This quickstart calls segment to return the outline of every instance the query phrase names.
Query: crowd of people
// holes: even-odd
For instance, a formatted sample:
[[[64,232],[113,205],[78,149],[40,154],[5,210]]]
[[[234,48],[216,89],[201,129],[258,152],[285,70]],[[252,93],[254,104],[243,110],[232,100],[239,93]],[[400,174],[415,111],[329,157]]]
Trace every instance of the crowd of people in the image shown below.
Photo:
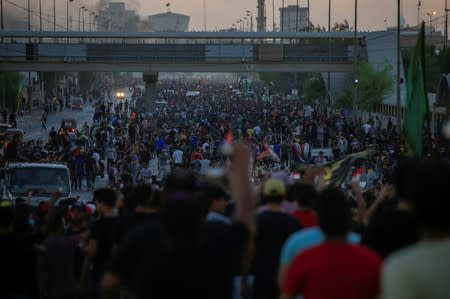
[[[348,119],[344,113],[333,113],[321,101],[309,104],[300,99],[290,101],[274,96],[268,101],[260,100],[268,88],[254,82],[251,98],[235,93],[236,86],[220,83],[166,81],[159,84],[161,103],[153,113],[143,113],[137,108],[142,99],[138,90],[123,104],[97,102],[92,125],[83,124],[77,143],[73,142],[67,132],[51,130],[48,143],[33,141],[15,144],[16,154],[6,150],[5,160],[66,162],[70,170],[73,190],[85,189],[93,192],[92,202],[81,202],[76,198],[61,199],[56,191],[49,200],[33,208],[25,198],[14,203],[8,200],[0,201],[0,253],[4,260],[0,272],[0,298],[295,298],[300,295],[307,298],[446,298],[450,292],[446,279],[450,268],[450,224],[446,215],[448,207],[446,183],[450,180],[450,167],[440,149],[446,143],[436,138],[427,148],[431,156],[421,161],[408,159],[399,132],[391,122],[383,124],[377,116],[365,122]],[[347,168],[338,181],[327,181],[328,161],[361,152],[371,152]],[[107,175],[109,187],[95,188],[95,177]],[[200,94],[187,97],[186,92],[195,90]]]

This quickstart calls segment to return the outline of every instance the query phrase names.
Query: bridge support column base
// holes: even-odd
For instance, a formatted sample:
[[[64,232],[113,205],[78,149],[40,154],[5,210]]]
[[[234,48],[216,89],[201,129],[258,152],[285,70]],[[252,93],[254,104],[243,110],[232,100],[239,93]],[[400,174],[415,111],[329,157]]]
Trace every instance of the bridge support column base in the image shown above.
[[[145,83],[144,105],[146,113],[147,112],[154,112],[155,110],[155,103],[157,96],[156,84],[158,80],[158,73],[156,72],[153,72],[149,73],[144,73],[143,75],[143,79]]]

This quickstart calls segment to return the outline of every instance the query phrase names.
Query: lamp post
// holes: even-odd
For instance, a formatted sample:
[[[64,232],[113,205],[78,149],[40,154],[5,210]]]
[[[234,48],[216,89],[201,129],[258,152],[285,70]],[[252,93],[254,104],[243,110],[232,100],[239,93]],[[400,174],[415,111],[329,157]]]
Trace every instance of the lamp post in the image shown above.
[[[95,15],[94,18],[94,31],[98,31],[98,15]]]
[[[94,21],[95,13],[96,12],[91,12],[89,15],[89,31],[92,32],[92,28],[94,26],[92,25]],[[92,15],[92,20],[91,18]]]
[[[308,24],[307,25],[308,31],[311,31],[310,24],[310,0],[308,0],[307,3],[307,20]]]
[[[53,0],[53,31],[56,31],[56,0]]]
[[[447,0],[445,0],[445,21],[444,38],[444,46],[446,49],[448,42],[448,12],[449,12]]]
[[[419,31],[420,21],[420,13],[421,3],[422,5],[421,1],[418,1],[417,4],[417,27]]]
[[[206,33],[206,16],[207,18],[206,11],[206,0],[203,0],[203,20],[204,30]]]
[[[3,0],[0,0],[0,24],[1,22],[0,26],[2,31],[4,30],[4,25],[3,10]]]
[[[82,11],[82,29],[83,33],[85,30],[85,17],[84,13],[89,10],[88,9],[88,8],[85,7]]]
[[[85,9],[85,6],[83,6],[79,8],[79,16],[78,20],[79,24],[78,23],[79,27],[78,25],[78,31],[81,32],[81,11]]]
[[[244,27],[245,25],[244,31],[249,31],[249,20],[247,16],[246,16],[242,19],[246,20],[244,22]]]
[[[69,3],[74,1],[72,0],[67,0],[66,3],[66,20],[67,32],[69,32]]]
[[[396,82],[397,112],[397,129],[400,133],[401,131],[401,92],[400,85],[401,77],[400,73],[401,61],[401,45],[400,40],[401,34],[401,0],[397,0],[397,54],[397,65]]]
[[[430,30],[430,35],[433,32],[432,19],[435,14],[436,16],[436,11],[432,11],[434,12],[427,13],[427,16],[429,16]]]
[[[357,61],[358,57],[358,47],[357,28],[357,24],[358,0],[354,0],[354,38],[353,69],[354,75],[353,73],[354,79],[353,81],[354,85],[353,96],[352,109],[352,113],[356,119],[356,111],[357,97],[358,79],[357,69],[358,65]]]
[[[42,31],[42,2],[43,1],[39,0],[39,31]]]
[[[330,95],[330,89],[331,81],[330,72],[328,72],[327,75],[327,90],[328,100],[328,104],[331,104]],[[329,0],[328,3],[328,32],[331,32],[331,0]],[[329,64],[331,64],[331,38],[329,38],[328,41],[328,56]]]
[[[246,13],[247,16],[250,17],[250,25],[249,29],[250,27],[249,31],[253,32],[253,15],[251,11],[247,10]]]

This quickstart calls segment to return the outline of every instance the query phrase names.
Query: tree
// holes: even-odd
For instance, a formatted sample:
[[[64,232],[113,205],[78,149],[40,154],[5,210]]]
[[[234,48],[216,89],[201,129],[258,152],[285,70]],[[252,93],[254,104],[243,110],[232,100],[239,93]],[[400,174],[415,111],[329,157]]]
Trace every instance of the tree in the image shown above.
[[[391,66],[387,66],[381,71],[376,71],[371,64],[366,61],[361,61],[358,67],[357,97],[358,101],[356,103],[360,109],[364,110],[373,111],[377,105],[381,104],[388,95],[392,92],[394,85],[394,78],[390,75]],[[352,102],[353,94],[355,86],[354,78],[353,74],[350,74],[347,79],[345,84],[344,95],[338,102],[338,105],[342,107],[350,107]]]
[[[18,99],[18,94],[22,88],[23,76],[20,72],[0,72],[0,95],[2,102],[3,108],[7,108],[11,111],[17,109]]]
[[[345,18],[343,23],[337,23],[337,22],[333,25],[331,30],[337,32],[346,32],[350,30],[350,27],[348,22]]]
[[[325,83],[320,73],[313,73],[307,80],[303,81],[302,88],[302,92],[304,97],[307,102],[313,102],[314,100],[322,98],[326,96],[326,88]]]
[[[428,92],[436,92],[437,86],[440,78],[442,74],[446,74],[450,73],[450,49],[446,48],[439,50],[433,45],[426,47],[425,51],[426,67],[426,86]],[[405,70],[408,70],[411,58],[413,54],[413,49],[403,49],[402,54],[403,62]],[[408,71],[405,71],[406,76]]]

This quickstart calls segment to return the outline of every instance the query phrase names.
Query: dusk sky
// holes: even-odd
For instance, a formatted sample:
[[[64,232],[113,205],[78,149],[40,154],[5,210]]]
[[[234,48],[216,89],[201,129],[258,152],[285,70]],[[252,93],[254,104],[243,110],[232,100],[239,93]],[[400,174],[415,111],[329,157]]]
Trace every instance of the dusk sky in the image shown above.
[[[128,9],[134,9],[140,16],[146,16],[166,12],[167,10],[166,4],[170,2],[170,8],[172,12],[185,14],[191,16],[189,30],[203,30],[204,21],[203,16],[203,7],[204,0],[125,0]],[[254,27],[256,30],[257,0],[205,0],[207,16],[206,20],[207,30],[229,28],[238,20],[244,17],[247,10],[252,10]],[[358,0],[358,30],[382,30],[389,26],[395,25],[397,0]],[[435,11],[438,13],[434,16],[433,25],[443,32],[445,0],[422,0],[421,13],[421,18],[428,22],[429,18],[425,13]],[[354,13],[354,0],[332,0],[332,23],[341,22],[346,18],[353,27]],[[328,0],[310,0],[311,6],[311,20],[313,24],[327,27]],[[14,18],[18,21],[25,22],[24,12],[27,0],[4,0],[5,17]],[[75,0],[70,4],[71,14],[76,20],[79,6],[87,6],[91,12],[97,10],[100,2],[107,3],[111,0]],[[407,24],[415,26],[417,22],[417,0],[404,0],[403,9]],[[56,0],[57,10],[57,21],[62,27],[66,20],[65,14],[66,0]],[[43,8],[43,14],[48,16],[47,19],[53,19],[52,0],[42,0]],[[266,0],[267,29],[272,30],[272,0]],[[33,29],[37,26],[38,1],[31,1],[33,14]],[[282,0],[274,0],[275,6],[275,23],[279,27],[279,17],[278,10],[282,5]],[[296,4],[297,0],[284,0],[284,6]],[[306,6],[307,0],[298,0],[299,6]]]
[[[206,6],[207,16],[206,23],[208,29],[215,29],[228,28],[235,22],[245,16],[245,11],[248,10],[252,11],[254,16],[254,28],[256,28],[257,0],[206,0]],[[395,25],[397,0],[358,0],[358,27],[364,30],[377,30],[386,28],[385,20],[386,18],[389,26]],[[134,6],[140,3],[140,12],[144,14],[151,14],[166,11],[166,3],[170,2],[171,11],[191,15],[190,30],[199,30],[203,29],[203,0],[154,0],[150,1],[142,0],[133,0],[129,5]],[[351,26],[353,26],[354,4],[354,0],[332,0],[332,23],[338,21],[342,21],[347,18]],[[443,30],[444,18],[445,0],[422,0],[421,13],[421,18],[428,20],[427,12],[437,11],[436,20],[433,25],[438,24],[438,29]],[[310,0],[311,8],[311,21],[315,24],[327,25],[328,0]],[[406,23],[414,26],[417,22],[417,0],[404,0],[403,7]],[[272,29],[272,0],[266,0],[267,27]],[[279,21],[278,8],[282,6],[282,0],[274,0],[275,6],[275,23],[279,26]],[[297,0],[284,0],[285,6],[296,4]],[[298,0],[300,6],[306,6],[307,0]]]

